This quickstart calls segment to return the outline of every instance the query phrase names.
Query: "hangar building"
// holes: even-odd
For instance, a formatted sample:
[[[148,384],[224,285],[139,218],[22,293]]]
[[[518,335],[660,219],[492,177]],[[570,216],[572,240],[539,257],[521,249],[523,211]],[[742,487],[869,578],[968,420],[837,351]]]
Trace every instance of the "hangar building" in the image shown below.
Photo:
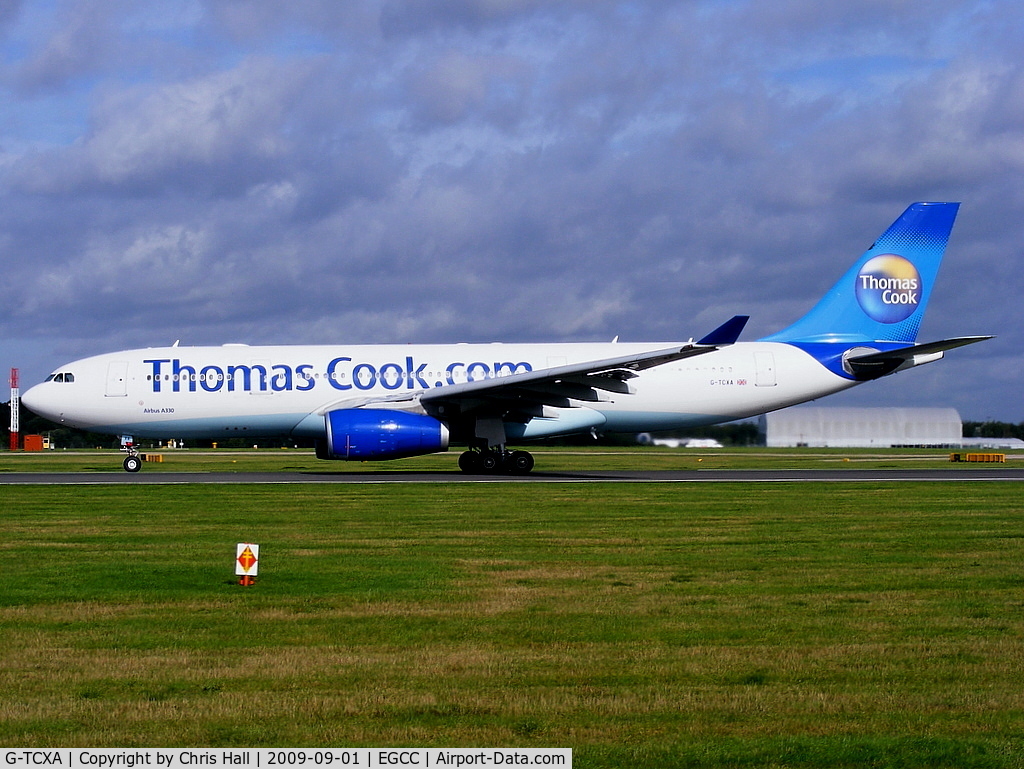
[[[952,408],[855,408],[793,407],[761,416],[759,426],[768,447],[794,447],[798,446],[819,447],[960,447],[962,442],[962,423],[958,412]]]

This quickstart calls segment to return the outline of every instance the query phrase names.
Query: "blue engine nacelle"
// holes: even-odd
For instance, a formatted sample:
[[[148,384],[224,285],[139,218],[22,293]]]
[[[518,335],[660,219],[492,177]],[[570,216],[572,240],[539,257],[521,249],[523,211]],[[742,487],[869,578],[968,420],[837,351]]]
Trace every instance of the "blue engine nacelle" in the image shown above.
[[[347,460],[377,460],[394,459],[446,451],[449,444],[449,432],[446,426],[436,419],[429,416],[392,410],[372,409],[343,409],[326,413],[326,442],[318,446],[317,456],[324,459]]]

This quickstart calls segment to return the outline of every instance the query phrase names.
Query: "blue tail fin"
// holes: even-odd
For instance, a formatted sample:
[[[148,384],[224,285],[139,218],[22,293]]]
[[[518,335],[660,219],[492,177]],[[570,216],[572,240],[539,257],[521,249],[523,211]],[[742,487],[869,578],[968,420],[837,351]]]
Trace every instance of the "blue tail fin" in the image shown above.
[[[853,266],[805,316],[784,330],[766,337],[762,341],[793,342],[845,342],[884,341],[913,343],[916,339],[920,325],[960,203],[938,203],[920,202],[912,204]]]

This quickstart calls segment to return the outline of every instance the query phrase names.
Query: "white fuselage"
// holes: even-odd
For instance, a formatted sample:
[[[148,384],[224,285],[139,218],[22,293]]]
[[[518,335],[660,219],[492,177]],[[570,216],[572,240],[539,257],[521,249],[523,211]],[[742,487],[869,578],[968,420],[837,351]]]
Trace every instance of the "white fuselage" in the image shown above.
[[[576,344],[475,344],[439,345],[165,347],[126,351],[82,359],[61,368],[49,380],[30,389],[22,399],[34,411],[58,423],[89,430],[146,437],[203,438],[265,436],[317,437],[323,433],[323,414],[335,408],[353,408],[383,398],[397,399],[434,388],[668,347],[663,344],[580,343]],[[816,398],[851,387],[857,382],[835,375],[798,347],[776,342],[748,342],[644,370],[629,381],[630,394],[601,393],[602,401],[571,404],[600,413],[598,430],[614,432],[640,432],[715,423],[755,415]]]

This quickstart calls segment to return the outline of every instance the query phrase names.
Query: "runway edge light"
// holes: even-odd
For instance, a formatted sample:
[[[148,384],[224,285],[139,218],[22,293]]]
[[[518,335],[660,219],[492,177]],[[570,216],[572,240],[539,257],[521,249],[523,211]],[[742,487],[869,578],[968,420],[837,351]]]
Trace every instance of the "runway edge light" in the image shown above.
[[[236,576],[240,576],[239,585],[248,586],[254,585],[255,577],[258,573],[259,555],[259,545],[252,543],[238,543],[236,547],[236,565],[235,572]]]

